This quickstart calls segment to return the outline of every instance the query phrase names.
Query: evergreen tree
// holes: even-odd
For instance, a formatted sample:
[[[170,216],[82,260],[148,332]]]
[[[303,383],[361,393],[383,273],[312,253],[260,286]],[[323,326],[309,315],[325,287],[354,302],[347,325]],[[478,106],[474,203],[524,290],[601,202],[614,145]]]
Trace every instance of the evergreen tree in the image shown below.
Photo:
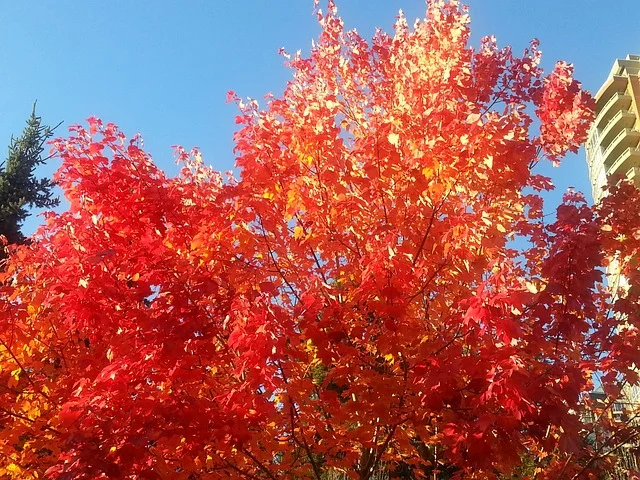
[[[35,175],[35,168],[50,158],[43,156],[46,142],[52,135],[53,129],[47,126],[42,125],[40,117],[35,114],[35,105],[21,136],[17,138],[12,137],[10,142],[8,155],[5,161],[0,164],[0,235],[4,235],[9,243],[22,243],[26,239],[19,229],[29,214],[29,208],[37,208],[54,207],[59,204],[59,200],[53,196],[54,181],[46,178],[38,179]]]

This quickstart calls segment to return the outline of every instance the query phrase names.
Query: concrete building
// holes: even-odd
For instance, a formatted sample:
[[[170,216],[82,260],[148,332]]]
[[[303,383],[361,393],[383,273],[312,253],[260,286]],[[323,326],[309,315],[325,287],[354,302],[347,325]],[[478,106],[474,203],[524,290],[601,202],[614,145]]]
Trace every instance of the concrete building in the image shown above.
[[[624,59],[616,60],[605,82],[595,95],[596,103],[596,118],[589,131],[586,147],[588,168],[594,201],[598,203],[605,193],[604,188],[610,177],[621,176],[633,180],[640,186],[640,55],[629,55]],[[615,422],[626,422],[631,411],[636,412],[640,403],[640,385],[626,385],[619,400],[612,405],[609,414]],[[636,452],[638,444],[630,444],[618,452],[620,463],[618,467],[620,471],[611,478],[620,479],[630,478],[624,473],[627,469],[639,469],[640,463]],[[607,268],[608,287],[623,294],[629,286],[614,263]],[[603,393],[591,392],[590,397],[596,407],[607,399]],[[634,425],[639,421],[634,419]]]
[[[628,55],[625,59],[616,60],[605,82],[596,94],[596,118],[590,130],[586,146],[589,172],[594,200],[596,203],[602,198],[604,186],[607,182],[607,176],[620,175],[640,180],[640,55]]]

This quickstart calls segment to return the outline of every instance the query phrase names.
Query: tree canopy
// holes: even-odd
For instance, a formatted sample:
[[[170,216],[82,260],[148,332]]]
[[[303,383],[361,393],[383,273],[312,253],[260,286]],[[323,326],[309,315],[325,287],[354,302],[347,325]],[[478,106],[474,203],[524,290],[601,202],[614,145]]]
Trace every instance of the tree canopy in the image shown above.
[[[560,61],[548,75],[541,70],[537,41],[521,57],[487,37],[472,49],[467,11],[456,1],[431,0],[424,20],[410,27],[401,15],[391,36],[380,31],[369,41],[345,29],[333,3],[318,17],[323,30],[308,57],[285,54],[293,76],[282,96],[269,98],[264,106],[228,93],[239,109],[235,139],[237,178],[206,166],[199,151],[175,150],[182,172],[172,179],[164,174],[141,147],[137,136],[129,140],[115,125],[93,118],[53,144],[63,163],[55,178],[71,204],[66,212],[48,214],[35,239],[12,254],[0,291],[0,474],[13,478],[250,479],[322,479],[337,475],[366,480],[382,467],[410,479],[436,474],[466,478],[507,478],[519,472],[535,472],[538,479],[590,478],[613,465],[608,454],[636,433],[624,424],[595,446],[585,440],[608,416],[600,414],[591,424],[581,421],[582,395],[593,388],[592,372],[601,371],[604,389],[614,397],[626,382],[636,382],[638,303],[639,196],[632,184],[615,187],[598,208],[589,207],[579,193],[567,192],[553,222],[543,216],[541,192],[552,188],[551,180],[534,172],[539,161],[558,162],[582,143],[593,116],[593,100],[573,77],[571,66]],[[626,293],[605,289],[603,270],[614,260],[630,284]]]
[[[21,136],[16,139],[12,137],[7,158],[0,165],[0,235],[4,235],[9,243],[22,243],[25,239],[20,230],[21,224],[29,214],[29,208],[49,208],[57,206],[59,202],[54,196],[52,180],[46,178],[38,179],[35,175],[35,169],[47,160],[43,155],[46,143],[53,135],[51,128],[42,125],[41,118],[35,114],[35,105]]]

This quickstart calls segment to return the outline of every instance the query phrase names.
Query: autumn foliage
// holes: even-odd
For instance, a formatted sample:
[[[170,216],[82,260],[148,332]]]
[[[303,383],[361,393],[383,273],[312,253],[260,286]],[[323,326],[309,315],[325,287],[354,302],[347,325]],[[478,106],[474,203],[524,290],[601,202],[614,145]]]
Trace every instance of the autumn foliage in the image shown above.
[[[370,42],[345,29],[333,3],[319,18],[323,30],[309,57],[289,57],[293,77],[282,97],[268,99],[265,108],[229,93],[239,108],[235,141],[238,179],[207,167],[198,151],[175,150],[182,169],[176,178],[167,177],[133,139],[95,118],[52,145],[63,164],[56,177],[71,205],[66,213],[48,214],[32,245],[15,248],[4,270],[0,296],[0,476],[19,479],[228,479],[322,479],[341,474],[364,480],[382,468],[400,477],[508,478],[518,472],[541,479],[585,478],[614,464],[606,453],[636,434],[630,426],[605,437],[608,451],[587,442],[592,425],[581,421],[582,394],[593,389],[592,372],[600,371],[611,396],[638,376],[631,367],[638,354],[640,280],[635,261],[640,243],[639,197],[633,186],[621,185],[595,210],[577,193],[568,193],[555,218],[544,218],[541,191],[552,189],[551,181],[533,171],[538,161],[557,161],[582,143],[593,115],[593,103],[563,62],[544,75],[535,41],[520,58],[488,37],[471,49],[468,15],[457,1],[429,1],[426,19],[410,28],[400,15],[392,37],[379,31]],[[614,258],[632,286],[623,293],[605,289],[603,270]]]

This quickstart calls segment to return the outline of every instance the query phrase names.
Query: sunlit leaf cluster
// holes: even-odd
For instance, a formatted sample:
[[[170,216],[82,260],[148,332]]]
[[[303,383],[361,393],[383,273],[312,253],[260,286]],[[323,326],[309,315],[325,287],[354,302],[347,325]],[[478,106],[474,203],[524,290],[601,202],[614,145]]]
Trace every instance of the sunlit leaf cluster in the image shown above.
[[[293,75],[282,96],[269,98],[264,106],[229,93],[239,110],[235,140],[237,179],[206,166],[199,151],[176,150],[181,173],[170,179],[152,161],[136,137],[129,140],[114,126],[93,118],[52,145],[63,164],[56,177],[71,205],[67,212],[48,214],[32,245],[15,250],[0,279],[0,474],[12,478],[245,479],[370,478],[382,468],[402,478],[508,478],[519,472],[541,479],[585,478],[614,464],[604,453],[636,433],[625,425],[598,450],[586,440],[592,427],[581,418],[583,393],[593,389],[592,372],[601,371],[606,392],[614,396],[626,381],[636,382],[639,285],[636,253],[640,244],[639,196],[633,186],[622,185],[595,210],[578,193],[568,192],[554,219],[544,217],[541,192],[552,188],[551,180],[534,172],[539,161],[556,162],[583,142],[593,114],[593,102],[564,62],[544,74],[536,41],[520,57],[488,37],[472,48],[467,10],[456,1],[431,0],[424,20],[410,27],[401,15],[391,36],[380,31],[369,41],[345,29],[333,3],[318,15],[322,31],[309,56],[286,56]],[[604,288],[604,268],[615,260],[631,285],[622,293]]]

